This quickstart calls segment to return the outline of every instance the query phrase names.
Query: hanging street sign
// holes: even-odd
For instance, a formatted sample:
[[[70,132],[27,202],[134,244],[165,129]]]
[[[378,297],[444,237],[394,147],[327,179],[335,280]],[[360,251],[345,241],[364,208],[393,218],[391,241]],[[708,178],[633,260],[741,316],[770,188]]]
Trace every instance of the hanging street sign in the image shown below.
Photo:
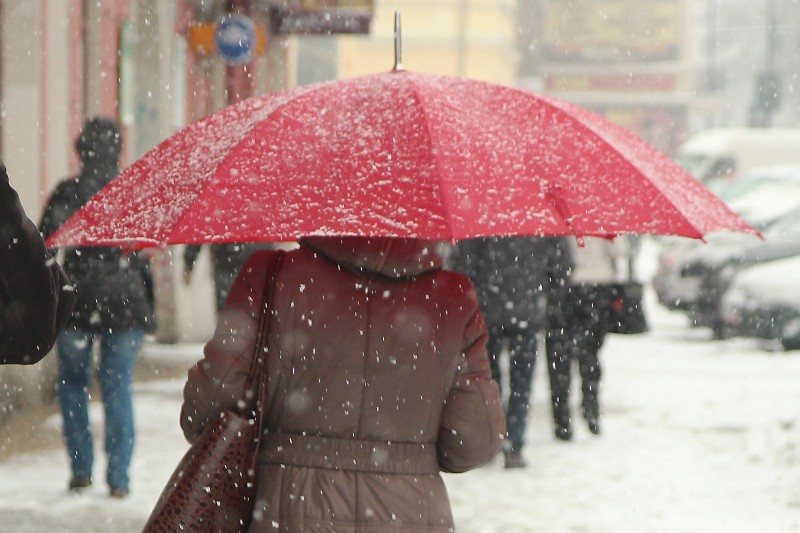
[[[226,62],[234,64],[244,64],[252,61],[256,42],[256,30],[254,22],[248,17],[239,14],[235,14],[224,18],[217,25],[215,36],[215,43],[217,51]]]
[[[373,0],[271,0],[267,3],[275,9],[272,32],[279,34],[368,34],[373,11]]]

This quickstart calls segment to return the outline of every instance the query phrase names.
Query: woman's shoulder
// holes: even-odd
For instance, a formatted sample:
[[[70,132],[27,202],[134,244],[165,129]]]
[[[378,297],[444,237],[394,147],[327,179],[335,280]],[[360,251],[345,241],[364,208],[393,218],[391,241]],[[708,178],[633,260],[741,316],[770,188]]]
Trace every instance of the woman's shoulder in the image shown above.
[[[459,272],[443,269],[430,275],[432,283],[431,292],[438,294],[438,301],[443,305],[452,310],[466,310],[470,311],[474,308],[479,308],[478,296],[474,285],[470,279],[465,275]]]
[[[263,280],[264,278],[274,266],[277,267],[278,262],[286,263],[286,256],[293,253],[278,249],[262,249],[254,252],[249,256],[240,270],[240,277],[247,279],[259,279]]]
[[[431,274],[433,278],[438,284],[450,286],[454,289],[463,292],[473,289],[473,284],[469,277],[465,274],[454,270],[445,269],[441,269]]]

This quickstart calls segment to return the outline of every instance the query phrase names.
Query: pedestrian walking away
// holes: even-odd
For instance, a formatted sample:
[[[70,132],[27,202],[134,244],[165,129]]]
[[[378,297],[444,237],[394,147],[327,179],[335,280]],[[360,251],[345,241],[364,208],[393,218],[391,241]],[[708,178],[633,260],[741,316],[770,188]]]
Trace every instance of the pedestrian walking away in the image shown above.
[[[565,254],[570,256],[574,265],[560,284],[555,284],[548,303],[548,327],[546,333],[546,346],[555,437],[568,442],[573,436],[572,419],[570,405],[570,387],[573,366],[577,363],[582,388],[581,411],[590,432],[596,435],[600,433],[600,410],[599,391],[602,374],[599,352],[610,327],[610,313],[613,296],[612,283],[622,278],[622,261],[626,258],[627,244],[623,237],[612,241],[607,239],[586,237],[580,245],[573,239],[565,240]]]
[[[74,301],[74,289],[62,268],[45,249],[45,244],[36,226],[25,214],[16,191],[11,187],[5,165],[0,161],[0,364],[33,364],[41,360],[55,344],[59,332],[65,325]]]
[[[257,250],[271,248],[272,244],[264,243],[222,243],[209,245],[211,257],[215,295],[215,302],[217,313],[221,310],[227,298],[230,288],[240,269],[250,255]],[[184,262],[183,277],[186,284],[190,283],[195,264],[203,245],[187,245],[184,250],[183,257]]]
[[[497,385],[492,379],[486,350],[487,332],[474,289],[466,277],[443,269],[433,242],[413,239],[350,237],[312,237],[301,239],[299,249],[286,252],[275,278],[273,296],[265,311],[272,313],[266,339],[265,440],[260,449],[256,505],[250,532],[355,531],[453,531],[453,519],[441,472],[462,472],[486,464],[500,450],[505,427]],[[189,371],[180,421],[188,441],[196,441],[206,425],[240,398],[256,340],[265,282],[277,251],[259,251],[248,260],[234,284],[212,340],[204,348],[204,358]]]
[[[559,277],[553,271],[558,268],[558,247],[554,244],[560,238],[524,237],[493,237],[462,241],[457,244],[450,258],[453,269],[466,274],[475,284],[489,329],[488,351],[490,356],[493,377],[499,384],[503,382],[502,354],[508,353],[508,388],[506,409],[508,435],[504,447],[505,468],[525,468],[526,462],[522,453],[530,407],[533,376],[538,350],[539,336],[544,327],[546,293],[552,279]]]
[[[76,304],[66,328],[57,341],[59,386],[58,395],[63,418],[63,431],[71,469],[70,490],[78,492],[92,484],[94,455],[92,434],[88,411],[90,387],[95,370],[93,350],[96,343],[99,348],[99,366],[97,374],[105,415],[104,446],[108,461],[106,480],[112,497],[125,497],[129,491],[129,470],[134,444],[133,400],[131,391],[133,370],[144,334],[155,330],[154,299],[149,260],[139,252],[124,253],[120,248],[79,247],[65,249],[64,267],[78,290]],[[79,175],[57,184],[47,204],[39,227],[45,237],[49,236],[96,193],[118,175],[122,142],[118,126],[110,119],[98,117],[86,121],[74,145],[82,163]]]

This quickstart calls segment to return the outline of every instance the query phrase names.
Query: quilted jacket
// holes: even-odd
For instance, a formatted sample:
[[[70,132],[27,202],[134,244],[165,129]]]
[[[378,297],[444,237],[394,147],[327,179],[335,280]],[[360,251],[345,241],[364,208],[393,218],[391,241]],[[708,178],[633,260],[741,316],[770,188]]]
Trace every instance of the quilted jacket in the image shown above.
[[[271,313],[268,338],[265,414],[266,439],[260,453],[255,519],[249,531],[328,531],[345,532],[452,531],[454,526],[447,494],[440,472],[463,472],[484,465],[500,450],[506,427],[497,385],[491,378],[486,348],[487,333],[473,286],[463,275],[443,270],[430,241],[356,238],[307,238],[297,250],[285,253],[275,279],[273,299],[262,304],[265,289],[270,283],[270,266],[280,252],[268,251],[254,253],[236,280],[212,340],[205,346],[204,357],[191,369],[185,386],[181,422],[188,441],[194,441],[208,422],[239,399],[254,350],[259,311],[264,304]]]

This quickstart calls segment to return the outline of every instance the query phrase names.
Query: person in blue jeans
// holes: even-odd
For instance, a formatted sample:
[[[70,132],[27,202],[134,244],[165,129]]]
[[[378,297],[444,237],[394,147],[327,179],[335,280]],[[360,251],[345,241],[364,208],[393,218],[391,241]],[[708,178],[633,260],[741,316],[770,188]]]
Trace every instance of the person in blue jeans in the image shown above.
[[[129,472],[135,436],[132,391],[133,371],[144,335],[155,330],[154,298],[149,260],[139,252],[125,253],[122,249],[103,247],[78,247],[64,250],[64,268],[76,289],[76,301],[69,322],[57,341],[59,384],[58,394],[63,418],[63,432],[71,468],[70,491],[80,492],[93,484],[93,438],[89,417],[89,393],[93,376],[96,370],[105,413],[105,450],[108,460],[106,478],[111,496],[120,498],[128,495],[130,488]],[[97,192],[119,174],[120,133],[115,121],[100,117],[86,121],[75,145],[83,166],[79,175],[61,182],[54,190],[46,206],[40,226],[43,236],[48,237]],[[94,365],[95,346],[99,355],[99,366]]]
[[[79,490],[91,484],[93,459],[93,440],[89,417],[89,391],[95,367],[92,353],[95,339],[99,341],[101,355],[97,372],[99,386],[103,401],[105,424],[105,452],[108,458],[107,481],[113,496],[125,496],[129,488],[129,476],[128,471],[132,456],[134,443],[133,402],[131,388],[134,368],[144,333],[141,327],[108,335],[99,335],[83,329],[71,329],[62,333],[57,342],[59,375],[61,382],[58,393],[64,421],[63,433],[69,451],[73,477],[70,490]]]

